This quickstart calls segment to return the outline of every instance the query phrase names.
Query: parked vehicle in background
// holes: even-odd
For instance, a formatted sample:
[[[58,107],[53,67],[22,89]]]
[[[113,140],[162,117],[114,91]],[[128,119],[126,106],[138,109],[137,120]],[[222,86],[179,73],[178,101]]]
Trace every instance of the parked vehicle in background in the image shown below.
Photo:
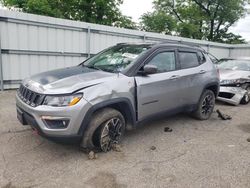
[[[17,92],[16,99],[18,118],[23,125],[31,125],[41,135],[54,140],[64,139],[81,141],[81,146],[84,148],[93,149],[98,148],[105,152],[110,150],[112,145],[120,142],[125,129],[135,128],[139,123],[156,116],[161,115],[168,115],[175,114],[179,112],[187,112],[192,113],[195,118],[202,120],[207,120],[211,115],[214,109],[215,99],[219,91],[219,80],[217,70],[205,52],[199,48],[176,43],[148,44],[128,44],[119,44],[106,50],[87,60],[78,66],[42,73],[31,77],[24,80]]]
[[[231,59],[226,59],[220,60],[220,61],[217,66],[220,72],[220,92],[218,98],[218,100],[229,103],[235,105],[244,104],[248,104],[250,100],[250,58],[229,58]]]

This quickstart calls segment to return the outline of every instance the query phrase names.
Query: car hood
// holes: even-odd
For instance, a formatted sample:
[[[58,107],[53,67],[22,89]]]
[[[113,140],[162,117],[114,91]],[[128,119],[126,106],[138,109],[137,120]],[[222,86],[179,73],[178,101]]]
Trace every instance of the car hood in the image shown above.
[[[244,79],[250,79],[250,71],[246,71],[234,70],[229,70],[222,69],[218,70],[220,71],[220,79],[223,80],[230,80],[243,78]]]
[[[96,70],[81,66],[74,66],[76,67],[72,67],[55,70],[42,73],[32,76],[28,78],[23,81],[23,85],[34,91],[39,93],[50,94],[72,93],[78,90],[80,90],[84,88],[93,86],[101,83],[113,77],[117,77],[117,74]]]

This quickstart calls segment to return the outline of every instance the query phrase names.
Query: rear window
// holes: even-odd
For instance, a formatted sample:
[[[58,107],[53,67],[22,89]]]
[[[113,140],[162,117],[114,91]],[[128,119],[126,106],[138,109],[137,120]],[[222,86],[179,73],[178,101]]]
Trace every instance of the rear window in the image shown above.
[[[206,59],[203,53],[199,51],[197,54],[198,54],[198,58],[200,63],[201,64],[206,62]]]
[[[193,52],[179,52],[180,64],[182,69],[185,69],[194,67],[199,66],[199,62],[198,58],[197,53]]]

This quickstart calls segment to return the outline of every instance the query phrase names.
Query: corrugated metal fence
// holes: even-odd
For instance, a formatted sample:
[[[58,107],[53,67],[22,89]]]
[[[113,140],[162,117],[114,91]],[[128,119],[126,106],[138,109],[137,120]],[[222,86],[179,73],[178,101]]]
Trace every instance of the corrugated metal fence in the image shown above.
[[[53,69],[76,65],[83,61],[88,57],[110,46],[123,42],[147,42],[174,41],[182,41],[197,44],[217,57],[220,58],[232,56],[250,56],[250,45],[230,45],[184,38],[165,35],[154,33],[132,30],[118,28],[100,25],[54,18],[23,13],[4,10],[0,10],[0,73],[1,89],[17,88],[22,79],[33,74]]]

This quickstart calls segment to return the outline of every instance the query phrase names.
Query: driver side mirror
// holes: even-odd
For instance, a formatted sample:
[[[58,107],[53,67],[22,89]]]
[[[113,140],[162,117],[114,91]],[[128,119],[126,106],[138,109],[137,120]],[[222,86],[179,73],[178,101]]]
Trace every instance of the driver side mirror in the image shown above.
[[[142,70],[143,74],[147,75],[150,74],[154,74],[158,72],[158,68],[154,65],[145,65],[143,68],[143,72]]]

